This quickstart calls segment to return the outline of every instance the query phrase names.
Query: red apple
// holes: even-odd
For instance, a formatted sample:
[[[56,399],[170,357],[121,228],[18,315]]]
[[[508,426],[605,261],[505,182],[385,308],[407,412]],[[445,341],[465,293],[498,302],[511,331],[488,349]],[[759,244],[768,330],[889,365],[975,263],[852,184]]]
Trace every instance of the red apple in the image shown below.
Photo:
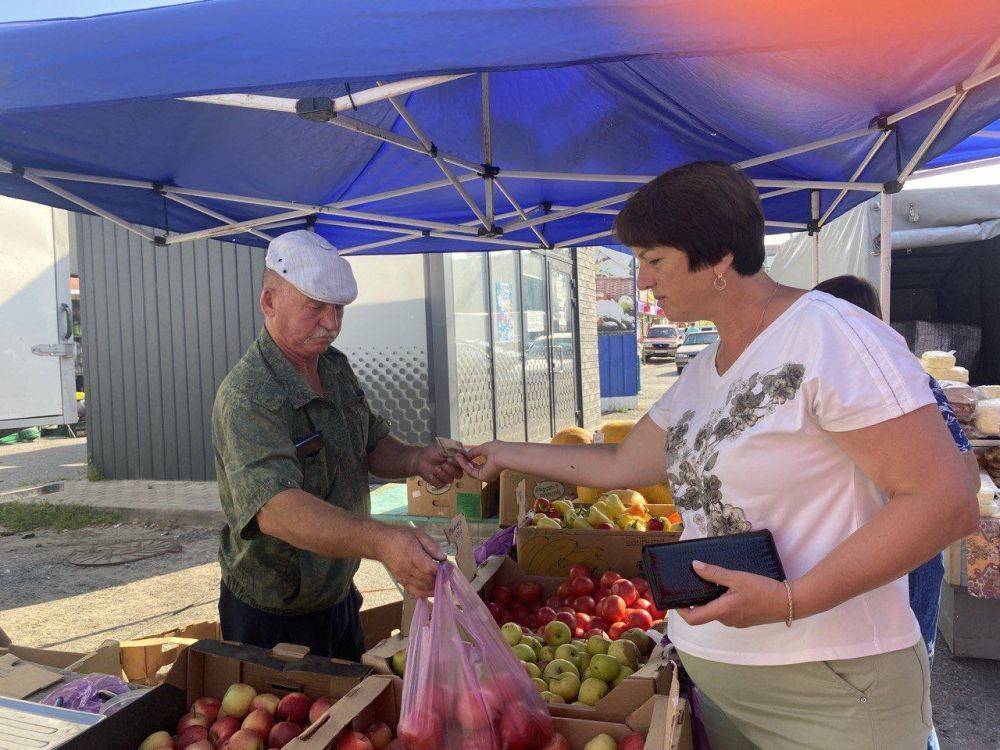
[[[216,750],[210,740],[206,739],[204,740],[200,740],[188,746],[185,750]]]
[[[591,628],[585,632],[583,638],[588,639],[592,636],[599,636],[605,638],[609,637],[608,636],[605,630],[597,628]]]
[[[609,570],[602,574],[599,580],[599,587],[610,590],[611,585],[616,581],[622,578],[621,574],[616,571]]]
[[[271,693],[260,693],[255,697],[251,703],[251,711],[259,709],[265,710],[273,716],[276,711],[279,701],[279,697]]]
[[[640,732],[632,732],[618,741],[618,750],[643,750],[645,742],[645,738]]]
[[[209,729],[209,739],[216,745],[220,745],[231,737],[234,733],[240,729],[241,722],[238,718],[231,716],[226,716],[215,721]]]
[[[596,586],[593,580],[588,577],[581,576],[581,577],[572,578],[570,581],[570,589],[572,594],[577,597],[588,595],[592,593]]]
[[[556,593],[560,598],[564,598],[571,595],[571,591],[569,581],[564,581],[557,586]]]
[[[573,607],[576,611],[590,615],[594,614],[596,603],[593,597],[584,595],[574,599]]]
[[[208,739],[208,729],[203,726],[197,725],[192,725],[179,732],[176,738],[174,747],[178,750],[183,750],[198,741]]]
[[[158,731],[145,738],[139,747],[139,750],[173,750],[174,746],[174,741],[170,734],[165,731]]]
[[[662,618],[658,619],[654,619],[652,625],[654,629],[663,624],[666,621]]]
[[[610,591],[607,589],[599,585],[591,595],[595,600],[595,601],[599,601],[606,596],[610,595]]]
[[[557,614],[563,612],[574,615],[576,614],[576,610],[573,606],[569,605],[561,605],[557,610]]]
[[[596,608],[596,612],[599,617],[609,623],[615,623],[624,619],[625,613],[627,606],[625,601],[622,597],[612,594],[599,601]]]
[[[577,612],[575,616],[576,618],[576,626],[584,630],[589,629],[591,620],[591,616],[584,612]]]
[[[607,635],[613,640],[618,640],[625,631],[629,629],[630,626],[625,622],[615,622],[610,628]]]
[[[241,728],[253,730],[262,738],[267,738],[274,722],[274,716],[265,709],[253,709],[243,721]]]
[[[615,526],[607,522],[596,524],[595,528],[603,530],[615,530]]]
[[[532,630],[536,629],[538,626],[538,620],[536,614],[533,613],[524,618],[524,626]]]
[[[540,601],[537,601],[530,605],[529,606],[529,610],[533,613],[535,613],[544,606],[544,602]]]
[[[630,581],[626,579],[622,579],[614,582],[610,588],[613,595],[619,596],[625,601],[626,605],[630,607],[638,597],[638,593],[634,584]]]
[[[634,628],[639,628],[646,630],[652,627],[653,618],[648,611],[640,609],[627,609],[625,622],[627,629]]]
[[[650,519],[647,523],[647,531],[663,531],[666,525],[665,520],[661,517],[655,517]]]
[[[570,579],[578,577],[591,577],[591,571],[589,567],[583,564],[573,564],[569,570],[569,575]]]
[[[512,600],[513,595],[512,591],[508,586],[498,585],[493,587],[491,594],[492,601],[503,606],[507,606]]]
[[[504,609],[502,613],[500,624],[501,625],[505,624],[509,622],[514,622],[515,620],[513,613],[508,610]]]
[[[555,609],[545,605],[544,607],[540,608],[536,615],[537,623],[539,627],[543,627],[554,619],[557,613],[556,613]]]
[[[369,738],[365,735],[357,731],[347,730],[340,734],[334,746],[334,750],[373,750],[373,745]]]
[[[572,609],[572,604],[576,597],[572,594],[569,595],[561,599],[560,607]]]
[[[536,498],[533,505],[533,512],[547,514],[548,511],[552,510],[551,501],[545,498]]]
[[[571,746],[565,736],[557,732],[550,737],[550,738],[547,744],[541,750],[571,750]]]
[[[334,702],[329,696],[322,696],[313,701],[308,714],[308,720],[310,724],[314,723]]]
[[[634,576],[629,579],[635,586],[637,591],[641,597],[646,597],[649,591],[649,585],[647,580],[641,576]]]
[[[398,738],[391,740],[386,750],[405,750],[401,740]]]
[[[220,707],[219,716],[227,716],[242,719],[249,713],[252,700],[257,694],[256,690],[250,685],[242,683],[237,683],[229,686],[222,699]]]
[[[256,732],[250,729],[240,729],[229,738],[226,747],[230,750],[266,750],[262,737]]]
[[[526,605],[518,602],[514,604],[511,610],[517,620],[521,620],[527,618],[531,613],[530,608]]]
[[[573,612],[560,611],[555,615],[555,620],[565,623],[569,627],[571,631],[577,627],[576,616]]]
[[[542,588],[539,583],[532,581],[519,581],[515,587],[515,595],[518,600],[526,605],[530,604],[541,599],[543,594]]]
[[[181,717],[178,722],[176,729],[176,734],[179,735],[189,726],[199,726],[203,727],[207,730],[211,725],[212,722],[205,716],[197,715],[188,713]]]
[[[557,594],[552,595],[545,599],[544,605],[554,610],[558,609],[559,606],[561,606],[562,596]]]
[[[562,520],[562,515],[559,510],[552,508],[548,509],[550,510],[545,511],[545,515],[556,520]]]
[[[572,632],[574,639],[582,639],[584,635],[585,631],[582,627],[575,627]]]
[[[312,701],[309,697],[302,693],[298,692],[294,692],[286,695],[281,699],[275,713],[275,719],[278,721],[291,721],[302,726],[307,721]]]
[[[365,734],[369,739],[376,750],[383,750],[388,747],[393,738],[392,734],[392,729],[384,722],[379,721],[373,723],[365,730]]]
[[[477,691],[471,690],[465,692],[459,699],[456,705],[455,713],[459,723],[467,733],[489,727],[490,723],[490,716],[487,710],[484,699]]]
[[[606,631],[611,624],[604,619],[600,617],[592,617],[590,624],[590,628],[599,630]]]
[[[442,747],[444,738],[442,725],[438,717],[423,710],[418,709],[407,716],[400,722],[398,733],[404,747],[408,750],[438,750]]]
[[[282,748],[293,739],[301,734],[302,728],[296,723],[289,721],[284,721],[274,724],[270,732],[268,738],[268,743],[271,748]]]
[[[653,608],[652,602],[640,596],[633,604],[633,608],[649,611]]]
[[[193,714],[203,716],[207,718],[210,724],[214,722],[218,717],[221,704],[220,699],[213,697],[200,697],[192,703],[191,712]]]

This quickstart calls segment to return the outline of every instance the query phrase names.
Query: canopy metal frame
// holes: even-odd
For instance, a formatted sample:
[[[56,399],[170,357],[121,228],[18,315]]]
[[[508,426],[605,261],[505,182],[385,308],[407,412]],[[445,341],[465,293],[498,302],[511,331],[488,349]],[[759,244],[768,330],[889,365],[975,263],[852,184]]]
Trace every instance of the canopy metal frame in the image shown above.
[[[274,198],[240,195],[140,180],[34,168],[0,159],[0,172],[14,173],[73,204],[98,215],[152,242],[169,245],[200,239],[228,237],[246,233],[267,241],[273,237],[264,231],[317,223],[394,236],[339,249],[345,256],[428,237],[506,248],[563,248],[577,246],[613,235],[610,229],[551,243],[541,227],[581,214],[617,215],[619,206],[636,191],[619,192],[578,206],[552,206],[523,208],[503,181],[524,179],[615,184],[619,186],[644,184],[656,176],[643,174],[600,174],[504,169],[495,162],[490,106],[490,74],[480,72],[482,163],[440,149],[408,110],[403,97],[477,74],[470,73],[420,77],[386,83],[332,99],[306,100],[238,93],[178,98],[193,105],[225,106],[270,111],[332,125],[433,159],[445,178],[324,204],[315,205]],[[972,90],[1000,76],[1000,64],[993,64],[1000,47],[999,37],[969,77],[896,113],[874,117],[871,125],[735,163],[736,168],[748,169],[853,140],[877,136],[848,181],[751,178],[761,192],[761,201],[799,191],[810,191],[811,219],[809,224],[771,220],[766,225],[798,231],[807,230],[817,236],[849,191],[881,193],[884,207],[891,206],[891,196],[911,176]],[[82,182],[147,190],[220,222],[218,226],[192,232],[154,234],[70,191],[55,182]],[[949,102],[926,137],[892,182],[882,184],[859,179],[902,121],[943,102]],[[381,213],[372,205],[392,198],[448,188],[454,190],[471,212],[473,218],[456,224]],[[388,101],[415,137],[402,135],[347,115],[370,103]],[[238,221],[191,199],[196,198],[279,209],[280,213]],[[464,185],[482,179],[485,203],[481,208]],[[819,190],[838,190],[837,196],[821,215],[819,211]],[[883,236],[882,281],[885,286],[891,253]],[[530,229],[536,241],[513,239],[509,234]],[[497,215],[497,192],[512,208]],[[888,311],[888,288],[882,288],[883,308]],[[814,275],[818,281],[819,257],[816,251]]]

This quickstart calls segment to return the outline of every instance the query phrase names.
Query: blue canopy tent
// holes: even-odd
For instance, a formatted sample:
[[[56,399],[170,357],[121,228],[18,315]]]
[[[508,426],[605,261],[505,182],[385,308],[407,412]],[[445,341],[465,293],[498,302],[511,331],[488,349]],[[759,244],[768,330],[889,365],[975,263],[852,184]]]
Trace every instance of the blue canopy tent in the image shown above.
[[[0,24],[0,194],[101,215],[160,244],[213,236],[263,244],[278,231],[312,225],[346,254],[405,253],[589,244],[609,236],[614,215],[637,186],[672,166],[696,159],[719,159],[742,166],[760,188],[769,231],[816,229],[876,192],[895,190],[915,169],[947,152],[955,161],[981,157],[981,150],[949,150],[1000,116],[1000,19],[994,0],[973,0],[962,7],[936,2],[676,0],[672,2],[551,0],[328,2],[317,0],[206,0],[193,3],[84,18]]]

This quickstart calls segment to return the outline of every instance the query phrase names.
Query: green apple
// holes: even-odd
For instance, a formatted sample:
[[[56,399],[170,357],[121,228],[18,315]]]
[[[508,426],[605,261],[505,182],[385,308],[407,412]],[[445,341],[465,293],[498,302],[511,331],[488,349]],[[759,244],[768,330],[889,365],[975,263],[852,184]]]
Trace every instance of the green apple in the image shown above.
[[[570,628],[564,623],[560,621],[553,620],[546,625],[543,632],[545,641],[549,646],[559,646],[570,642],[572,635]]]
[[[586,640],[582,639],[573,639],[572,642],[575,645],[581,650],[585,649],[586,645]]]
[[[541,697],[549,704],[565,704],[566,700],[558,694],[553,693],[549,691],[541,692]]]
[[[612,683],[612,687],[616,687],[623,681],[628,677],[634,673],[633,669],[627,666],[622,666],[617,677],[616,677]]]
[[[536,659],[539,658],[540,652],[542,647],[540,643],[535,638],[528,636],[524,636],[520,642],[521,644],[529,646],[534,651],[536,655]]]
[[[592,659],[592,655],[584,651],[580,653],[581,667],[585,669],[589,667]]]
[[[527,673],[530,678],[540,678],[542,675],[542,671],[538,664],[529,662],[523,662],[525,668]]]
[[[548,685],[543,679],[539,678],[532,678],[531,681],[537,692],[541,693],[548,690]]]
[[[598,654],[593,657],[590,666],[590,672],[591,676],[609,683],[613,681],[617,677],[621,670],[621,666],[615,658],[606,654]]]
[[[574,644],[563,644],[556,649],[555,654],[556,659],[562,659],[572,662],[579,672],[583,667],[579,649]]]
[[[622,633],[621,639],[632,641],[637,647],[641,658],[648,657],[653,648],[653,640],[645,631],[640,628],[632,628]]]
[[[539,661],[551,661],[556,658],[555,653],[555,648],[548,645],[543,645],[538,653]]]
[[[518,644],[512,647],[512,651],[516,658],[517,658],[523,662],[537,662],[537,655],[532,647],[525,644]]]
[[[621,666],[628,666],[634,669],[638,669],[639,653],[638,647],[632,641],[619,639],[613,642],[609,648],[608,655],[616,658]]]
[[[520,625],[514,622],[508,622],[501,627],[501,634],[509,646],[514,646],[520,643],[524,634]]]
[[[564,673],[570,673],[574,675],[578,678],[580,673],[576,666],[570,661],[562,659],[556,659],[548,664],[545,669],[542,676],[548,680]]]
[[[586,649],[588,653],[592,655],[601,654],[607,654],[612,642],[611,640],[599,635],[594,635],[589,638],[586,643]]]
[[[612,737],[607,734],[602,733],[593,738],[585,744],[583,750],[617,750],[618,744]]]
[[[566,671],[548,680],[549,690],[563,698],[567,703],[576,700],[579,694],[581,683],[580,678],[573,672]]]
[[[581,679],[585,681],[586,680],[591,677],[591,675],[589,667],[588,666],[581,674]]]
[[[399,650],[392,656],[391,663],[392,670],[398,677],[403,677],[405,672],[406,658],[406,650]]]
[[[579,700],[588,705],[593,706],[609,692],[610,688],[607,682],[594,677],[589,677],[582,682],[579,691]]]

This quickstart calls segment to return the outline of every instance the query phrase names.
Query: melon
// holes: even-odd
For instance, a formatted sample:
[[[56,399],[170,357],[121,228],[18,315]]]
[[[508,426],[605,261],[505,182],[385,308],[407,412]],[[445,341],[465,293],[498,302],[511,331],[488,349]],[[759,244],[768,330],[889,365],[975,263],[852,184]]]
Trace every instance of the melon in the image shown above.
[[[578,445],[591,444],[593,441],[592,433],[580,427],[573,426],[560,430],[551,438],[550,443],[554,445]]]
[[[597,431],[602,437],[601,442],[613,444],[617,444],[623,442],[625,438],[636,424],[636,420],[613,420],[603,424]]]
[[[665,483],[643,488],[638,488],[637,492],[641,494],[649,504],[673,504],[673,497],[669,485]]]

